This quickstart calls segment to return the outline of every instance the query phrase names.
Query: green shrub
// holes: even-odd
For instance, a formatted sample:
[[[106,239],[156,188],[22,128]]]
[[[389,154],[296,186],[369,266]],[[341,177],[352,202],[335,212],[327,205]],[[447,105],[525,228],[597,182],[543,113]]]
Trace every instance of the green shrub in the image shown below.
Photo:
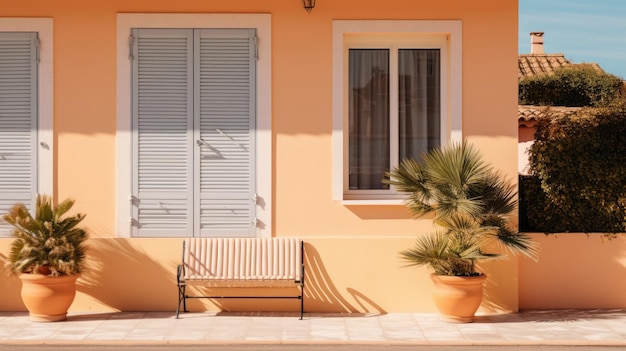
[[[601,107],[610,105],[612,101],[619,97],[623,82],[619,77],[598,70],[591,65],[585,64],[564,67],[556,70],[553,74],[545,75],[540,75],[524,78],[519,83],[519,103],[523,105],[562,106],[582,107],[587,106]]]
[[[587,108],[567,117],[549,117],[539,119],[534,143],[529,150],[530,173],[536,179],[521,179],[521,205],[526,213],[520,216],[530,228],[547,233],[562,232],[596,232],[613,233],[626,231],[626,130],[626,108],[623,104],[609,107],[592,109]]]

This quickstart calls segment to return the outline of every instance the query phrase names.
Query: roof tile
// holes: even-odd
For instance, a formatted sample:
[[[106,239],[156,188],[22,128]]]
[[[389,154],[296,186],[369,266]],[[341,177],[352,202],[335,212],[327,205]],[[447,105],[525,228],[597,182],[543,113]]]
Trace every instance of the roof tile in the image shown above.
[[[548,74],[553,72],[557,69],[562,67],[571,65],[572,63],[565,58],[563,54],[520,54],[518,57],[518,63],[519,69],[518,74],[518,78],[534,76],[540,74]]]
[[[531,121],[540,118],[552,116],[557,117],[562,117],[571,115],[582,109],[582,107],[574,107],[552,106],[542,106],[522,105],[518,105],[518,121]]]

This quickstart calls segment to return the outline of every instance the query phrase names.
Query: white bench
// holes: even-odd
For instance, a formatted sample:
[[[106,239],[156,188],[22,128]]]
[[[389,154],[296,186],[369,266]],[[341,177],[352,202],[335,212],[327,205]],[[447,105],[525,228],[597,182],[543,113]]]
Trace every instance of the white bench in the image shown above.
[[[189,238],[184,240],[182,262],[177,268],[178,301],[176,313],[178,319],[182,302],[183,312],[187,312],[186,300],[190,298],[239,298],[300,299],[300,320],[304,316],[304,242],[296,238],[278,237],[276,238]],[[200,285],[208,287],[298,287],[298,295],[274,296],[212,296],[208,295],[192,296],[188,295],[186,289],[187,285]]]

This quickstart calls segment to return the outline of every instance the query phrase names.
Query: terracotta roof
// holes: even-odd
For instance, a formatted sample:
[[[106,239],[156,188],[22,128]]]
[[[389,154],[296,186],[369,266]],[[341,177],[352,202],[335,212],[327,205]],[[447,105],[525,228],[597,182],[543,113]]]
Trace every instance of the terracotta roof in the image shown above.
[[[573,64],[572,62],[565,58],[563,54],[518,54],[518,79],[524,77],[528,77],[540,74],[549,74],[560,68],[573,65],[589,65],[598,71],[603,71],[597,63],[587,63]]]
[[[533,76],[539,74],[548,74],[559,68],[573,64],[565,58],[563,54],[520,54],[518,57],[518,78]]]
[[[567,66],[588,65],[599,71],[604,72],[597,63],[587,63],[575,64],[570,61],[562,54],[547,54],[543,53],[543,32],[533,32],[531,35],[531,45],[540,44],[540,51],[534,51],[535,53],[518,55],[518,80],[525,77],[530,77],[542,74],[551,74],[556,70]],[[518,122],[520,126],[532,126],[538,118],[552,116],[558,117],[570,115],[580,110],[582,107],[542,106],[518,105]],[[531,46],[531,52],[533,52],[533,46]]]
[[[534,121],[538,118],[552,116],[558,117],[567,116],[573,114],[582,109],[582,107],[574,107],[552,106],[542,106],[522,105],[518,105],[518,120],[520,123],[525,122],[529,122]]]

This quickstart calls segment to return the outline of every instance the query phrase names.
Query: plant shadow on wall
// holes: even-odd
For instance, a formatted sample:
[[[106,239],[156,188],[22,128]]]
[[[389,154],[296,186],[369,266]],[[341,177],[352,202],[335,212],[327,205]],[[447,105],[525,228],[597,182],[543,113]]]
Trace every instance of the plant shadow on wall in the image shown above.
[[[308,305],[314,305],[315,311],[326,312],[368,313],[385,314],[386,312],[383,308],[367,297],[355,289],[349,288],[347,290],[359,306],[357,307],[345,299],[333,283],[329,274],[323,263],[320,253],[311,244],[306,244],[305,251],[306,280],[305,289],[305,311]]]
[[[20,296],[20,284],[18,278],[10,276],[10,273],[7,273],[7,276],[0,279],[0,288],[2,299],[0,299],[0,311],[20,311],[25,309]],[[0,267],[5,268],[8,262],[8,258],[4,254],[0,253]],[[6,272],[2,271],[0,273],[4,274]]]
[[[450,322],[472,322],[476,311],[481,304],[483,296],[483,284],[487,276],[477,270],[476,263],[501,257],[501,253],[488,251],[498,244],[509,253],[525,255],[534,259],[538,256],[538,246],[528,235],[515,231],[510,224],[511,218],[517,207],[515,186],[506,180],[503,174],[484,161],[476,149],[467,142],[463,141],[434,149],[422,155],[419,160],[406,159],[390,172],[384,182],[407,194],[406,204],[415,217],[432,214],[435,229],[432,233],[418,236],[413,247],[399,253],[409,266],[427,266],[434,272],[431,276],[434,285],[433,298],[443,320]]]
[[[163,265],[169,260],[156,260],[145,250],[154,250],[155,258],[167,254],[156,251],[173,247],[173,245],[162,244],[161,240],[117,238],[96,238],[90,240],[90,261],[78,290],[83,293],[90,296],[106,306],[121,311],[156,311],[163,310],[164,301],[171,301],[171,312],[175,310],[177,295],[175,277],[175,269],[176,263],[171,262],[171,267]],[[146,245],[137,244],[141,249],[133,245],[137,240]],[[182,247],[180,239],[174,241]]]

